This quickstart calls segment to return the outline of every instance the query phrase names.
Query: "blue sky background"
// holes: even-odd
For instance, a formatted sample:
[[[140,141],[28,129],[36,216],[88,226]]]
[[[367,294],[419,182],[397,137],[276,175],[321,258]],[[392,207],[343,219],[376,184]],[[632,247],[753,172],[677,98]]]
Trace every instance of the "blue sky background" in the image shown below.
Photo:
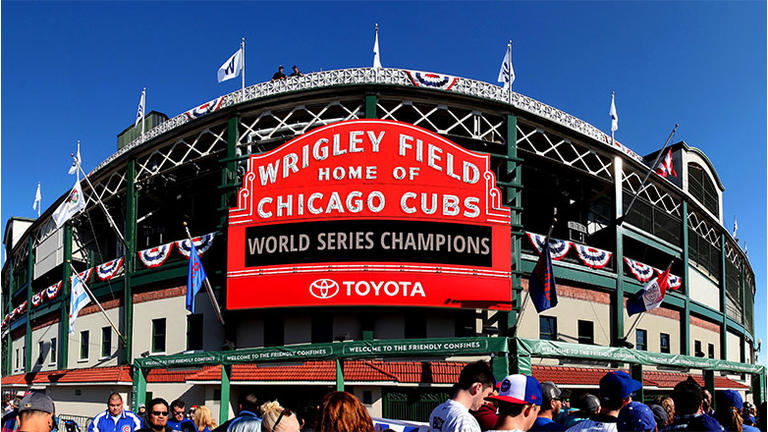
[[[298,65],[303,72],[371,66],[374,22],[379,24],[383,66],[441,72],[494,83],[509,39],[514,41],[515,90],[560,109],[609,132],[610,91],[615,91],[620,124],[617,139],[643,156],[661,147],[675,123],[681,123],[675,138],[706,152],[725,184],[724,221],[729,230],[738,215],[739,238],[746,240],[757,283],[756,334],[766,341],[766,2],[387,2],[283,2],[277,3],[255,2],[1,2],[0,11],[2,21],[1,218],[4,226],[10,216],[36,217],[32,204],[37,183],[41,181],[44,209],[72,186],[74,179],[66,174],[78,139],[82,142],[83,168],[89,171],[117,150],[116,135],[133,123],[141,89],[147,87],[147,108],[174,116],[220,95],[239,89],[239,78],[218,85],[215,71],[239,46],[241,37],[246,37],[246,86],[268,80],[279,64]],[[764,348],[760,363],[768,356]]]

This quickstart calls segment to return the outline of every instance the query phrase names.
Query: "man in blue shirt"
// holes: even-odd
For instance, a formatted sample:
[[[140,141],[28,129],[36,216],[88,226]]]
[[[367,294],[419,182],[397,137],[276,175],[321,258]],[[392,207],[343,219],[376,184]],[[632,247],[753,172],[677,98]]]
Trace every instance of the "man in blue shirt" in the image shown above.
[[[183,400],[177,399],[172,402],[170,408],[170,416],[166,425],[175,431],[188,432],[197,432],[197,428],[193,421],[185,417],[186,411],[186,405]]]
[[[143,427],[143,422],[139,416],[131,411],[124,409],[122,397],[119,393],[112,393],[108,399],[107,405],[108,409],[98,414],[93,420],[88,428],[88,432],[135,432]]]
[[[562,398],[561,400],[562,391],[551,381],[541,383],[543,398],[541,407],[536,420],[530,430],[533,432],[545,432],[552,431],[559,432],[567,430],[564,426],[554,421],[558,416],[562,408]]]

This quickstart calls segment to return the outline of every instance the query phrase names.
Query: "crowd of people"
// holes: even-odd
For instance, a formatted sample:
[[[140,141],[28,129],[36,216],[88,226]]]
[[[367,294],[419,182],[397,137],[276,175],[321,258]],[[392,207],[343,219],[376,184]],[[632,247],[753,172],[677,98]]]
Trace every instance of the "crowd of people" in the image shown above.
[[[633,396],[642,388],[642,384],[623,371],[611,371],[601,378],[597,396],[585,390],[569,391],[550,381],[540,382],[533,377],[520,374],[509,375],[497,383],[488,362],[478,361],[464,367],[449,399],[435,408],[430,415],[428,426],[418,429],[434,432],[566,431],[570,432],[683,431],[766,432],[766,402],[757,410],[733,390],[716,391],[714,397],[691,377],[677,384],[669,396],[658,397],[648,404],[633,400]],[[243,392],[238,399],[237,416],[217,426],[209,407],[193,405],[188,410],[184,401],[178,399],[168,403],[164,398],[155,398],[139,407],[136,413],[125,408],[121,394],[113,393],[107,399],[106,410],[95,415],[87,428],[89,432],[295,432],[303,431],[332,432],[385,432],[393,429],[379,430],[363,404],[349,392],[337,391],[326,394],[317,405],[299,413],[281,405],[277,400],[260,403],[255,393]],[[6,413],[2,420],[2,432],[51,432],[57,428],[54,402],[43,392],[20,393],[6,401]],[[78,427],[65,432],[80,432]]]
[[[489,365],[482,361],[466,365],[462,371],[452,397],[432,411],[429,421],[430,432],[498,432],[502,431],[561,432],[624,432],[689,431],[766,432],[766,402],[762,403],[758,412],[751,404],[744,402],[740,394],[733,390],[716,391],[713,411],[712,396],[691,377],[678,383],[674,388],[670,397],[660,397],[648,404],[633,400],[633,396],[642,388],[642,384],[622,370],[612,371],[601,378],[597,395],[560,389],[556,384],[550,381],[540,383],[535,378],[519,374],[508,376],[497,383]]]

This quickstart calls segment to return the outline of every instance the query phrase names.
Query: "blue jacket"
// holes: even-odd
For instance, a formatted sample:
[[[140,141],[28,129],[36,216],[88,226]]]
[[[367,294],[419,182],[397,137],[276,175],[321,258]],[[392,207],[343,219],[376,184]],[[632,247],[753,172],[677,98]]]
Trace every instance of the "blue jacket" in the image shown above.
[[[197,428],[195,424],[192,420],[186,418],[181,421],[177,421],[169,419],[167,420],[167,424],[171,429],[175,431],[186,432],[197,432]]]
[[[131,411],[123,409],[117,422],[117,424],[107,409],[96,416],[88,427],[88,432],[135,432],[143,427],[143,422],[139,416]]]

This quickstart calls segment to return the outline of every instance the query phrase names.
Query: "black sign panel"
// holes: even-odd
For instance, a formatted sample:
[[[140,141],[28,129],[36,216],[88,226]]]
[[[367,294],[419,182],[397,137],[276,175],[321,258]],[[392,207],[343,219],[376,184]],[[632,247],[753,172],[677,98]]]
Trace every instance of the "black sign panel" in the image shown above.
[[[250,227],[246,228],[245,267],[315,263],[346,262],[385,262],[451,264],[492,267],[492,228],[484,226],[420,221],[386,220],[339,220]]]

